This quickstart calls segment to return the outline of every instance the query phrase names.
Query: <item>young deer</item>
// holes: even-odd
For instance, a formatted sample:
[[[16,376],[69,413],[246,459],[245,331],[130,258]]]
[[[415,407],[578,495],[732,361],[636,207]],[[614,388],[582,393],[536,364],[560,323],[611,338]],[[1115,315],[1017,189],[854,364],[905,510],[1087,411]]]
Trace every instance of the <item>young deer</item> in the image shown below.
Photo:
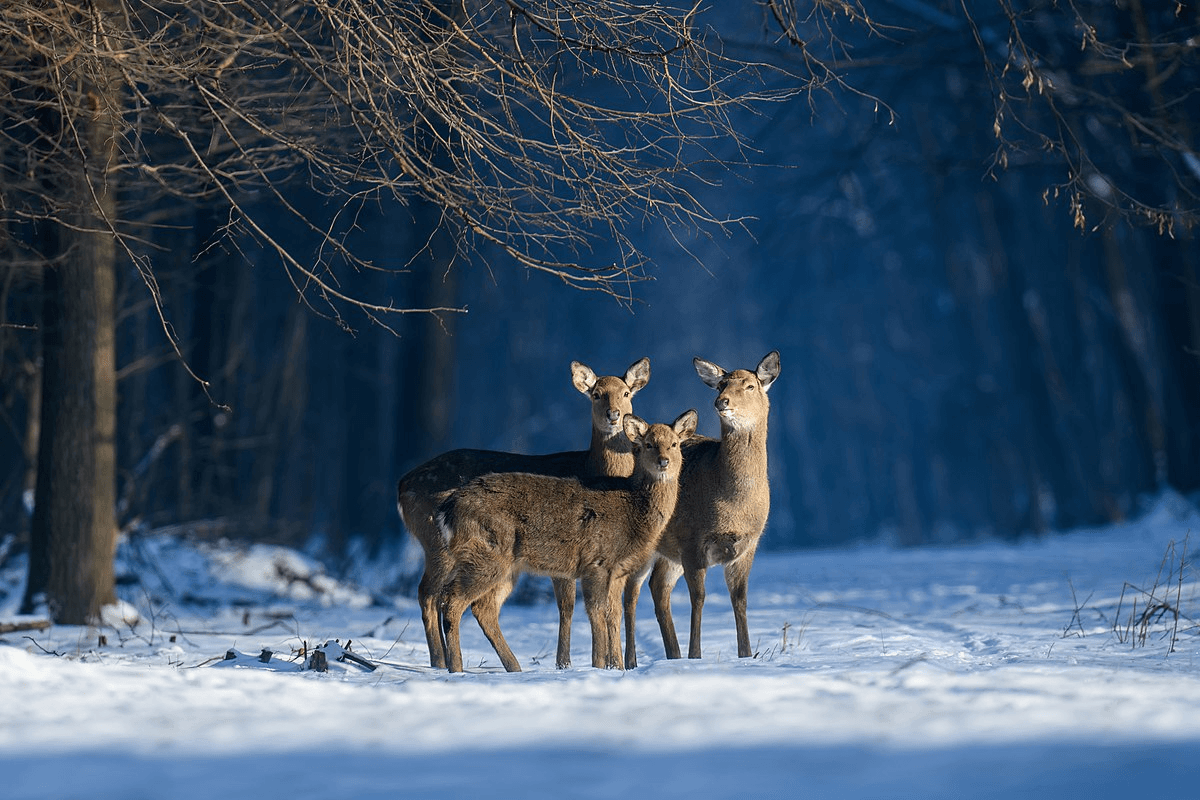
[[[449,544],[453,566],[440,601],[449,671],[461,672],[460,624],[465,609],[487,599],[482,609],[497,616],[479,621],[486,631],[494,627],[497,636],[489,638],[507,671],[521,669],[498,628],[498,609],[510,592],[517,574],[528,571],[573,581],[580,578],[592,635],[592,666],[621,669],[620,637],[620,589],[629,575],[644,571],[676,506],[683,457],[681,443],[696,430],[697,413],[689,409],[671,424],[648,424],[633,415],[624,416],[624,432],[633,445],[636,466],[630,478],[577,479],[515,473],[482,476],[449,495],[438,509],[437,520]]]
[[[397,484],[397,506],[404,525],[423,548],[425,560],[424,572],[418,588],[418,596],[432,667],[446,667],[436,605],[438,593],[450,572],[449,551],[433,516],[439,503],[451,491],[486,473],[523,472],[559,476],[628,477],[635,466],[630,440],[622,433],[621,417],[632,412],[631,399],[650,379],[650,359],[644,358],[631,365],[622,378],[613,376],[597,377],[590,368],[578,362],[571,362],[572,384],[592,402],[591,446],[588,450],[539,455],[524,455],[493,451],[463,449],[446,452],[409,471]],[[555,579],[554,588],[560,614],[557,663],[560,668],[570,666],[570,630],[575,602],[575,582]],[[492,614],[485,606],[491,600],[485,597],[474,614],[480,622],[498,616],[498,605]],[[483,629],[490,639],[499,632]]]
[[[649,581],[667,658],[681,657],[670,606],[671,592],[682,573],[687,583],[692,604],[688,658],[701,658],[701,623],[707,568],[722,563],[735,617],[739,658],[751,655],[746,609],[748,575],[769,513],[770,498],[767,465],[767,425],[769,406],[767,392],[780,373],[779,352],[773,351],[763,358],[754,372],[742,369],[728,372],[713,363],[697,358],[693,362],[702,381],[719,392],[714,404],[721,421],[720,441],[698,436],[685,446],[677,509],[660,540]],[[626,627],[625,668],[636,667],[635,635],[635,609],[645,571],[630,577],[625,586],[624,608]]]

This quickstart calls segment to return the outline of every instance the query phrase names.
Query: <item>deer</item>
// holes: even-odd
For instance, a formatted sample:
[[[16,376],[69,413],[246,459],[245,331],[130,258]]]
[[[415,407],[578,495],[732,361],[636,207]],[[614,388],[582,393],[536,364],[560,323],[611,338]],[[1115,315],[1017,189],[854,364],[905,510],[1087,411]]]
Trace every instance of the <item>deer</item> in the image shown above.
[[[588,450],[532,455],[473,449],[453,450],[433,458],[408,472],[397,483],[397,507],[402,523],[424,550],[424,570],[417,590],[431,667],[444,669],[446,664],[438,622],[437,597],[450,571],[449,552],[433,516],[445,495],[484,473],[524,472],[559,476],[576,475],[587,477],[626,477],[633,473],[634,459],[630,440],[623,434],[622,417],[632,412],[632,398],[650,379],[650,359],[643,358],[633,363],[622,376],[597,376],[591,368],[574,360],[570,365],[573,386],[591,401],[591,438]],[[560,618],[556,663],[562,669],[570,666],[570,632],[576,598],[574,582],[556,578],[553,583]],[[482,606],[474,610],[477,620],[492,619],[499,615]],[[499,630],[483,632],[491,639]]]
[[[530,572],[570,581],[580,580],[592,636],[592,667],[623,669],[620,647],[620,589],[631,574],[644,572],[675,509],[683,460],[681,444],[695,432],[698,416],[694,408],[680,415],[672,424],[649,424],[630,413],[623,418],[623,432],[631,443],[636,466],[629,478],[600,478],[558,477],[515,472],[485,475],[448,494],[434,515],[449,549],[452,567],[439,599],[448,671],[463,672],[460,638],[461,617],[468,606],[496,616],[479,621],[492,644],[507,672],[520,672],[520,666],[499,629],[498,612],[520,573]]]
[[[697,358],[692,361],[701,381],[718,392],[714,405],[720,419],[721,435],[719,440],[696,436],[685,445],[677,508],[661,538],[652,564],[627,580],[624,594],[625,668],[636,668],[635,611],[643,579],[650,570],[649,584],[667,659],[682,657],[671,612],[671,593],[681,574],[687,582],[691,605],[688,658],[701,658],[701,626],[707,568],[722,564],[735,618],[739,659],[752,655],[746,614],[748,577],[770,508],[767,456],[768,391],[781,372],[779,353],[773,350],[762,359],[754,371],[739,369],[730,372],[709,361]]]

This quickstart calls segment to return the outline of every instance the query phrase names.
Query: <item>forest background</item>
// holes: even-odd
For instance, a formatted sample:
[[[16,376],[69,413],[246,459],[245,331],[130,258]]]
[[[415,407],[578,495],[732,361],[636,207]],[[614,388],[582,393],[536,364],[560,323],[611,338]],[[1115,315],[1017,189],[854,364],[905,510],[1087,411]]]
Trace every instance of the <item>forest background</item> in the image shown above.
[[[701,408],[702,432],[716,434],[709,394],[690,368],[696,354],[729,368],[752,366],[770,349],[780,350],[784,373],[773,389],[770,449],[773,503],[764,549],[829,546],[882,537],[904,545],[1023,535],[1123,519],[1147,492],[1200,490],[1200,253],[1195,237],[1200,181],[1200,11],[1194,3],[887,0],[744,3],[709,11],[664,5],[664,16],[704,45],[702,65],[729,75],[672,133],[687,145],[686,169],[662,146],[643,203],[636,192],[541,238],[494,215],[513,173],[475,171],[461,185],[482,212],[433,184],[390,177],[383,191],[331,193],[341,173],[298,133],[220,163],[257,164],[260,175],[174,170],[181,141],[195,145],[193,168],[237,139],[173,137],[165,118],[130,135],[128,108],[161,110],[148,78],[121,74],[118,47],[81,81],[80,99],[111,88],[123,105],[106,122],[140,147],[137,166],[95,178],[97,158],[82,158],[79,175],[49,170],[48,119],[47,75],[63,75],[84,58],[30,35],[53,9],[69,22],[158,12],[160,33],[217,30],[213,8],[280,33],[287,3],[8,3],[2,13],[0,291],[0,558],[38,547],[37,492],[90,493],[47,466],[47,424],[80,374],[56,365],[55,301],[74,255],[103,252],[66,234],[106,235],[112,252],[113,381],[114,413],[111,491],[101,510],[128,536],[162,527],[299,545],[347,568],[368,556],[395,558],[408,545],[393,504],[396,478],[431,455],[459,445],[533,452],[586,448],[587,407],[568,382],[572,359],[610,375],[649,355],[653,377],[634,405],[650,421]],[[645,86],[668,86],[676,50],[641,53],[633,4],[411,3],[420,35],[405,53],[431,54],[433,76],[458,66],[484,74],[482,54],[536,48],[546,88],[587,101],[614,97],[661,115],[674,90],[645,99]],[[437,111],[448,82],[396,105],[421,123],[405,129],[433,175],[464,176],[449,135],[461,120]],[[212,43],[205,73],[237,97],[236,72],[265,74],[284,98],[297,83],[284,67],[244,48],[222,52]],[[515,204],[561,211],[590,180],[586,157]],[[325,106],[301,107],[297,95],[257,110],[311,126]],[[532,122],[561,100],[544,92],[515,112],[533,141],[541,139]],[[586,41],[608,13],[607,48]],[[445,33],[472,30],[475,49]],[[370,130],[357,142],[396,141]],[[181,82],[205,98],[201,77]],[[630,122],[629,142],[648,130]]]

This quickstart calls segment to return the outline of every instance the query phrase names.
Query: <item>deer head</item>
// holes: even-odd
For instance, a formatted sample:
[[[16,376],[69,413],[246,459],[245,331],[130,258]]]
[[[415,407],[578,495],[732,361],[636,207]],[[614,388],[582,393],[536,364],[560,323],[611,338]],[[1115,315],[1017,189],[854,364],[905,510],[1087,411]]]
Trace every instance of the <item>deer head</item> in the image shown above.
[[[698,420],[698,413],[692,409],[683,413],[669,426],[662,423],[651,425],[631,414],[624,417],[623,425],[625,434],[632,442],[634,454],[638,461],[639,468],[654,480],[669,480],[677,478],[682,465],[682,453],[680,444],[694,434]]]
[[[742,369],[727,372],[721,367],[711,362],[698,358],[694,358],[694,365],[699,376],[707,385],[719,391],[714,405],[721,419],[722,429],[748,430],[757,426],[768,417],[769,403],[767,392],[779,374],[781,369],[778,351],[773,351],[764,357],[754,372]]]
[[[623,379],[612,376],[598,377],[588,366],[576,361],[571,362],[572,381],[577,390],[589,397],[592,403],[592,419],[593,429],[607,437],[615,436],[622,431],[622,417],[632,413],[632,397],[647,384],[650,378],[650,363],[648,358],[643,358],[630,366]]]

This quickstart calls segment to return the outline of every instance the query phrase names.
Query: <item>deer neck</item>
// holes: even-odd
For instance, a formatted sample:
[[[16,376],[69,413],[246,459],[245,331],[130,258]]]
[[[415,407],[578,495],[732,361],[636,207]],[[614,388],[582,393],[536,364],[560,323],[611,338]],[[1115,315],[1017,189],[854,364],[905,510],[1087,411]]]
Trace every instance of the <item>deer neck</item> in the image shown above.
[[[660,535],[673,513],[678,499],[679,485],[678,476],[663,480],[655,479],[639,469],[632,476],[632,482],[639,511],[647,518],[649,533]]]
[[[626,477],[632,474],[635,464],[631,441],[620,431],[612,435],[605,434],[593,427],[590,447],[585,460],[585,473],[590,476]]]
[[[722,426],[722,435],[718,451],[718,458],[721,467],[720,472],[723,476],[735,476],[742,481],[749,479],[767,481],[767,423],[764,419],[754,426],[737,428],[730,426]]]

